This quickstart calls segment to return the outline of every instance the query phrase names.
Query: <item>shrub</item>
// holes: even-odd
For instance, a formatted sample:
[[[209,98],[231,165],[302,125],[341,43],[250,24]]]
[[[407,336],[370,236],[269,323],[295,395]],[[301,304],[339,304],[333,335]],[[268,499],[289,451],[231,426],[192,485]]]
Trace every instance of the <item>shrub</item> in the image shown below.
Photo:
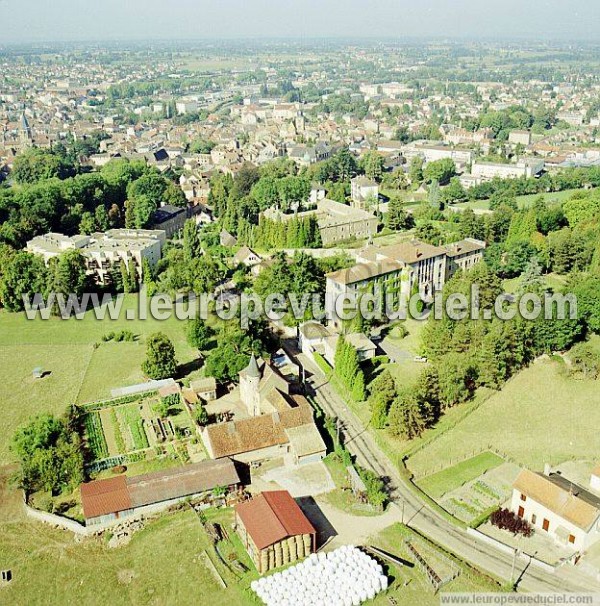
[[[402,323],[398,323],[400,324],[395,325],[393,329],[393,335],[394,337],[399,339],[403,339],[408,336],[409,332],[405,325]]]
[[[527,521],[521,518],[511,511],[505,508],[501,508],[494,511],[490,517],[491,524],[503,530],[507,530],[511,532],[515,535],[520,534],[526,537],[532,536],[533,530]]]
[[[200,404],[196,406],[193,414],[195,420],[199,425],[203,426],[207,424],[209,419],[208,414],[205,407]]]
[[[52,513],[54,512],[54,502],[50,494],[44,493],[45,494],[36,495],[32,503],[33,507],[45,512]]]
[[[569,356],[572,363],[571,374],[580,376],[586,379],[597,379],[600,375],[600,351],[596,350],[589,342],[584,342],[576,345],[571,351]]]

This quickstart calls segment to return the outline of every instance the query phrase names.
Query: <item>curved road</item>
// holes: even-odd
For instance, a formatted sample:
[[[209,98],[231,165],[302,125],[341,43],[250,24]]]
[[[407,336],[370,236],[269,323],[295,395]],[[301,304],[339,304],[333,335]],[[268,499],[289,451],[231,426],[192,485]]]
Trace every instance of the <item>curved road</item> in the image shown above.
[[[307,355],[294,353],[307,372],[306,385],[314,391],[316,400],[326,413],[339,419],[346,446],[356,457],[359,464],[389,479],[390,495],[393,505],[402,509],[404,522],[465,561],[508,583],[512,580],[519,590],[534,592],[581,592],[600,591],[600,582],[570,565],[566,565],[551,573],[529,563],[526,557],[515,557],[467,534],[465,530],[451,523],[435,511],[414,492],[401,477],[392,463],[377,445],[371,435],[328,382],[321,370]]]

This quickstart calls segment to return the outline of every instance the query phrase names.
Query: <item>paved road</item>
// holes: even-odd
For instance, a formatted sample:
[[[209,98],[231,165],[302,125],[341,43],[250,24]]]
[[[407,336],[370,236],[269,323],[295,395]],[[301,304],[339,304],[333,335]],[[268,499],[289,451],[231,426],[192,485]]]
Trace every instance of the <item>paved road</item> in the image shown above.
[[[409,488],[387,456],[381,451],[368,431],[331,386],[313,360],[303,354],[298,354],[297,358],[306,369],[306,384],[314,390],[317,401],[326,413],[340,419],[346,445],[355,456],[360,465],[388,478],[392,506],[400,508],[405,523],[468,562],[500,579],[516,582],[518,589],[531,592],[600,591],[600,582],[569,565],[562,567],[553,573],[549,573],[520,558],[516,558],[513,570],[513,556],[468,535],[465,530],[452,524],[425,503]]]

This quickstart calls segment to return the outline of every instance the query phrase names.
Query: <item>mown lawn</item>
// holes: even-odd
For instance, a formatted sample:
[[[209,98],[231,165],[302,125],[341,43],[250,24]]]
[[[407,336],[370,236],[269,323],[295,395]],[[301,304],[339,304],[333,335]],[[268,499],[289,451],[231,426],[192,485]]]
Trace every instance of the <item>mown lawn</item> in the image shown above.
[[[173,317],[168,320],[127,320],[123,311],[119,320],[98,320],[89,311],[82,320],[72,319],[27,320],[24,314],[11,314],[0,310],[0,366],[2,373],[0,384],[0,409],[2,413],[3,430],[0,434],[0,466],[13,460],[8,449],[9,442],[16,428],[27,421],[30,416],[43,412],[61,414],[71,402],[81,403],[110,397],[110,389],[140,382],[143,378],[140,366],[145,354],[145,340],[148,335],[162,330],[174,342],[178,363],[188,363],[196,358],[197,352],[189,347],[185,339],[185,323]],[[102,335],[129,329],[137,337],[135,342],[102,342]],[[41,365],[49,374],[42,379],[32,379],[32,369]],[[126,295],[124,309],[137,308],[137,295]]]
[[[441,471],[425,477],[417,482],[419,486],[428,494],[434,498],[440,498],[449,492],[478,477],[484,473],[500,465],[504,462],[502,458],[491,452],[484,452]]]
[[[547,274],[543,274],[542,278],[546,287],[551,289],[556,292],[557,292],[563,289],[566,283],[566,279],[563,275],[552,273]],[[514,278],[503,280],[502,285],[505,293],[516,294],[518,291],[522,281],[522,275]]]
[[[500,392],[495,393],[455,426],[408,459],[408,467],[419,477],[433,472],[441,465],[465,458],[475,452],[493,448],[519,464],[537,470],[542,469],[545,462],[555,464],[572,459],[600,459],[600,442],[597,429],[600,424],[600,382],[591,380],[577,380],[570,377],[564,372],[563,363],[546,358],[542,358],[510,380]]]
[[[564,201],[569,199],[574,193],[588,190],[576,189],[571,189],[558,192],[551,192],[543,194],[546,203],[550,205],[564,202]],[[528,208],[538,198],[540,194],[533,194],[529,195],[517,196],[517,202],[520,208]]]

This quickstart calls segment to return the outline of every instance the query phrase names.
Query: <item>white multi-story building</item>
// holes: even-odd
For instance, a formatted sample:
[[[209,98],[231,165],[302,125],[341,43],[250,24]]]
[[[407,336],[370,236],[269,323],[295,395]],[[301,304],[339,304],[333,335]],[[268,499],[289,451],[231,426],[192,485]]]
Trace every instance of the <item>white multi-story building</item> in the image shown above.
[[[365,209],[369,200],[370,200],[376,203],[379,195],[379,186],[377,182],[364,176],[356,176],[351,181],[351,192],[352,206],[358,208]]]
[[[86,261],[88,273],[94,276],[98,284],[106,284],[110,282],[110,272],[123,261],[128,268],[134,263],[140,281],[143,277],[143,261],[146,260],[150,266],[154,267],[161,257],[163,243],[167,240],[164,230],[113,229],[103,233],[96,233],[89,235],[66,236],[58,233],[50,233],[35,237],[27,243],[27,250],[42,257],[45,263],[69,250],[79,250]]]
[[[544,170],[544,163],[543,159],[531,158],[530,159],[522,160],[516,163],[499,163],[477,162],[473,163],[471,171],[472,176],[476,178],[481,182],[491,180],[495,178],[507,179],[524,177],[529,178],[539,175]]]
[[[198,110],[198,102],[193,100],[181,100],[176,102],[175,108],[178,115],[185,115],[193,113]]]
[[[416,156],[422,157],[426,163],[444,159],[451,159],[458,165],[464,166],[470,164],[473,160],[473,151],[465,149],[457,149],[449,146],[419,143],[415,143],[405,146],[402,151],[403,156],[409,160]]]

